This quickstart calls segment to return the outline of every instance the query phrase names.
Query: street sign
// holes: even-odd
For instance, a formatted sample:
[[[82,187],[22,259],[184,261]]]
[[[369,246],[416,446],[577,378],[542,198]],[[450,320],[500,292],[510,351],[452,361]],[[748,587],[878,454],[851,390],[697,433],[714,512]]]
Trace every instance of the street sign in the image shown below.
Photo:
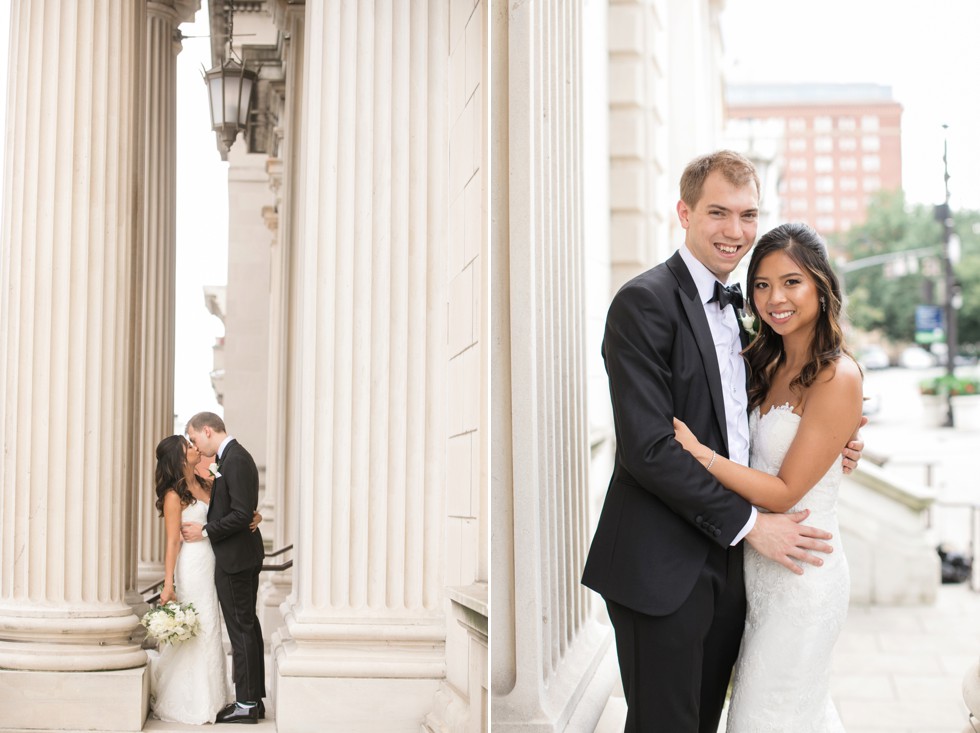
[[[915,312],[915,341],[920,344],[928,344],[945,342],[943,307],[934,305],[917,305]]]

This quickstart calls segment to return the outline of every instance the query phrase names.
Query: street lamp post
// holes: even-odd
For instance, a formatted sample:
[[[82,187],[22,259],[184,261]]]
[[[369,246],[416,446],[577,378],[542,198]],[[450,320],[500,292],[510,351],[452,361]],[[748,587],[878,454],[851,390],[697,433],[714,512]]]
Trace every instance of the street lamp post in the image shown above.
[[[947,153],[948,149],[946,131],[949,125],[943,124],[944,134],[944,152],[943,156],[944,174],[945,200],[942,213],[944,277],[945,284],[944,291],[944,312],[946,324],[946,340],[947,372],[951,377],[954,373],[955,357],[958,350],[955,300],[955,278],[950,250],[953,231],[953,220],[950,205],[949,178]],[[950,428],[954,426],[951,393],[947,390],[947,417],[945,425]]]

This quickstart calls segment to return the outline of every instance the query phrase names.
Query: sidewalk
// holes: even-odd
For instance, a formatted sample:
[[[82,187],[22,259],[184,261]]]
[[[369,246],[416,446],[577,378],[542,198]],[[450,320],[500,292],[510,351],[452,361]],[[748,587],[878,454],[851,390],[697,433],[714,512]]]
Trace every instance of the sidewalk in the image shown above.
[[[980,593],[975,593],[965,584],[940,586],[935,605],[930,607],[852,607],[834,654],[831,683],[832,694],[848,733],[960,733],[967,723],[967,712],[962,695],[962,681],[968,670],[980,660]]]

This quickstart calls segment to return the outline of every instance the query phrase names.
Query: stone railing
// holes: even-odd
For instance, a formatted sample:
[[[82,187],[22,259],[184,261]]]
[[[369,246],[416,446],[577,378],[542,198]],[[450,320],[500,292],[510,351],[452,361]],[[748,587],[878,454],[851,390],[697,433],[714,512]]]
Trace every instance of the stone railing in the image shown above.
[[[839,501],[839,514],[842,538],[851,572],[851,603],[861,605],[909,605],[934,603],[941,582],[939,557],[936,551],[936,542],[928,526],[928,511],[935,499],[933,491],[926,487],[897,479],[886,470],[865,459],[856,471],[846,477],[841,489]]]

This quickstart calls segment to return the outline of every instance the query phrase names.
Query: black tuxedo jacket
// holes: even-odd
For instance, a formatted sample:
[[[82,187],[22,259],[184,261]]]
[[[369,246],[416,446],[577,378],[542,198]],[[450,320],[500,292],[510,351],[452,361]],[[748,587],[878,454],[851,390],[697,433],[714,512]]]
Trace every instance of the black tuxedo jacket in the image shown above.
[[[705,312],[693,279],[678,252],[672,258],[628,282],[614,297],[607,316],[602,351],[609,382],[617,445],[613,473],[584,570],[583,583],[612,601],[648,615],[661,616],[674,612],[691,592],[712,542],[727,548],[750,517],[751,504],[718,483],[674,438],[672,420],[675,416],[687,423],[699,440],[726,457],[728,453],[726,423],[719,367]]]
[[[224,456],[218,461],[218,476],[215,480],[212,489],[206,527],[218,566],[226,573],[235,573],[260,568],[265,554],[260,531],[251,532],[248,528],[257,505],[259,485],[257,468],[250,454],[233,438],[225,448]]]

